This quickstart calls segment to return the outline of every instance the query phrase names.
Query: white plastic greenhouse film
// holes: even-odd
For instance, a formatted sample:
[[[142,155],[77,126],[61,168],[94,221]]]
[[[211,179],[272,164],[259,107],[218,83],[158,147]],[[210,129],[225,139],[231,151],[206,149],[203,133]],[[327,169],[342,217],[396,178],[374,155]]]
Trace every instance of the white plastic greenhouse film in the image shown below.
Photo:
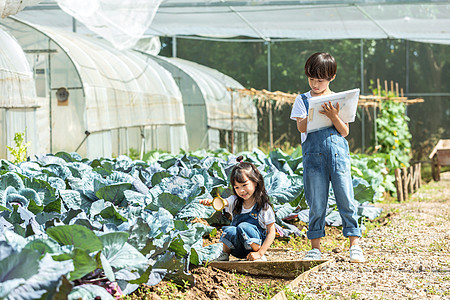
[[[50,129],[49,116],[49,104],[47,98],[38,98],[38,102],[39,108],[36,112],[36,126],[38,129],[37,133],[40,144],[39,153],[50,153],[50,132],[49,127]]]
[[[70,100],[70,103],[78,103],[78,108],[85,110],[85,127],[79,128],[78,132],[82,135],[85,129],[93,133],[103,132],[124,127],[135,128],[152,124],[175,126],[184,125],[184,117],[180,91],[169,72],[147,57],[144,58],[136,53],[119,51],[101,42],[80,37],[73,34],[42,28],[69,53],[83,81],[85,97],[77,101]],[[54,81],[59,81],[58,86],[67,86],[70,78],[79,78],[75,75],[68,78],[64,74],[64,67],[72,64],[68,61],[63,65],[61,60],[54,57],[52,70],[62,74]],[[167,134],[158,137],[161,141],[168,140],[163,150],[180,149],[187,149],[187,142],[183,139],[176,139]],[[117,133],[111,133],[117,140],[110,147],[102,146],[106,156],[125,153],[116,153],[119,148],[123,149],[123,138]],[[142,143],[140,135],[136,133],[137,138],[128,137],[130,147],[139,148]],[[58,113],[56,111],[64,111],[68,108],[56,106],[55,110],[55,120],[65,120],[60,116],[67,115]],[[91,157],[91,152],[98,156],[98,150],[93,150],[93,146],[87,146],[87,155]],[[90,145],[99,140],[96,136],[90,136],[86,139]],[[84,136],[77,137],[78,144]],[[106,143],[103,137],[99,143]],[[70,93],[77,94],[78,90],[74,90]],[[81,83],[73,84],[78,87]],[[118,141],[119,137],[121,141],[120,146]],[[85,106],[80,104],[85,102]]]
[[[16,35],[21,44],[30,51],[27,55],[30,62],[36,70],[40,70],[39,77],[40,92],[44,98],[38,110],[40,126],[46,126],[39,133],[45,152],[74,151],[79,147],[78,153],[83,156],[119,154],[119,141],[112,143],[112,136],[119,140],[119,135],[112,132],[122,128],[130,128],[168,126],[175,126],[180,138],[169,136],[174,131],[166,131],[166,134],[153,136],[154,140],[168,147],[161,150],[187,149],[186,133],[184,115],[180,91],[172,75],[151,59],[130,51],[120,51],[103,42],[75,34],[27,24],[11,19],[4,19],[0,24]],[[138,148],[143,143],[140,134],[136,133],[137,138],[133,140],[127,136],[125,144],[122,139],[120,147],[128,153],[129,147]],[[68,104],[60,105],[54,94],[59,87],[65,87],[70,91]],[[85,129],[96,135],[110,130],[110,138],[90,136],[83,143]],[[88,152],[94,147],[95,141],[99,142],[99,149],[92,150],[92,155]],[[111,141],[109,145],[104,145],[107,140]]]
[[[167,59],[179,67],[194,79],[201,91],[207,108],[208,124],[209,128],[218,128],[227,130],[231,130],[231,101],[233,101],[233,105],[234,123],[233,121],[234,130],[248,132],[257,132],[257,124],[256,109],[251,98],[246,96],[242,97],[235,93],[231,94],[227,89],[228,87],[240,89],[244,87],[232,78],[218,71],[199,64],[184,60],[173,58]]]
[[[67,0],[57,0],[60,7],[66,12],[74,17],[91,30],[112,43],[117,49],[127,49],[132,47],[144,34],[145,30],[149,27],[162,0],[83,0],[79,1]]]
[[[427,42],[450,44],[450,23],[450,2],[429,0],[403,1],[370,0],[296,1],[275,0],[267,1],[224,1],[186,0],[165,0],[159,7],[151,24],[145,32],[145,36],[181,36],[186,35],[216,38],[226,38],[242,36],[254,37],[260,40],[275,39],[319,40],[324,39],[404,39]],[[56,27],[61,27],[71,32],[73,25],[73,17],[56,9],[46,9],[43,5],[35,10],[24,10],[17,15],[34,23]],[[89,2],[88,8],[93,1],[78,1],[64,0],[69,4],[83,8],[84,2]],[[142,0],[133,2],[129,0],[124,3],[138,6]],[[85,26],[80,26],[79,30],[87,33]],[[126,12],[119,17],[127,17]],[[106,24],[104,30],[109,30]]]
[[[251,98],[246,96],[242,97],[235,92],[231,93],[228,89],[229,87],[238,89],[243,88],[237,81],[226,75],[218,71],[202,65],[188,61],[176,58],[167,58],[159,56],[157,58],[163,66],[169,69],[177,80],[177,82],[182,92],[186,118],[186,126],[189,136],[190,149],[195,150],[202,148],[216,149],[220,147],[220,129],[229,132],[234,129],[235,135],[235,149],[244,147],[250,149],[258,144],[248,137],[257,132],[257,114],[256,109]],[[244,135],[249,143],[242,143],[245,140]],[[241,138],[241,143],[238,137],[238,131]],[[231,146],[231,140],[227,142]],[[191,139],[194,134],[195,138]],[[231,120],[233,115],[233,123]]]
[[[1,116],[0,130],[1,140],[3,147],[8,146],[16,149],[14,138],[17,133],[25,133],[25,143],[30,141],[31,145],[28,148],[27,155],[36,154],[39,148],[39,140],[37,136],[36,119],[36,113],[37,103],[35,91],[35,87],[32,74],[24,53],[22,49],[16,40],[6,32],[0,29],[0,105],[2,117]],[[9,151],[2,151],[0,155],[4,158],[13,159]]]
[[[3,18],[10,15],[14,15],[21,11],[27,6],[38,4],[41,0],[23,0],[19,1],[15,0],[0,0],[0,16]]]

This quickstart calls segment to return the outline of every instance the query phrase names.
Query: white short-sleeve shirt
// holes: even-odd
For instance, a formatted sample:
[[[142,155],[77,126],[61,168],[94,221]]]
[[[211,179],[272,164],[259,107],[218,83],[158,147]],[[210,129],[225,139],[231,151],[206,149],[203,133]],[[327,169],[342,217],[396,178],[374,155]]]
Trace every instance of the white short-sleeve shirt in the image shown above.
[[[292,120],[296,120],[296,118],[306,118],[307,116],[307,111],[302,99],[301,95],[298,95],[295,100],[291,113],[290,117]],[[302,142],[303,144],[307,137],[307,133],[305,132],[306,133],[301,133],[301,144]],[[312,97],[310,91],[306,93],[305,92],[305,96],[309,99],[308,100]]]
[[[266,229],[266,226],[275,223],[275,215],[273,210],[271,206],[267,209],[262,209],[258,215],[258,219],[259,223],[262,228]],[[228,201],[228,205],[229,206],[225,207],[225,211],[229,213],[233,216],[233,209],[237,198],[234,194],[229,197],[225,199]],[[250,207],[252,208],[246,209],[243,206],[241,213],[247,213],[251,212],[254,206]]]

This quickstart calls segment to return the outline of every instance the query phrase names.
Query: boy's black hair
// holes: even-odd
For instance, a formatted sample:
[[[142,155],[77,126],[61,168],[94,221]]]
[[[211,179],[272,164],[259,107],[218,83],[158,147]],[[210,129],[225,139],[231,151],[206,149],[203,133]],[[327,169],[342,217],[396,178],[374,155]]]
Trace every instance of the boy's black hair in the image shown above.
[[[333,56],[328,53],[322,52],[317,52],[309,57],[305,64],[305,73],[307,77],[311,78],[331,80],[336,73],[337,69],[337,65],[335,60]]]
[[[267,209],[271,206],[269,197],[265,188],[264,180],[262,175],[259,171],[254,164],[247,162],[242,162],[243,158],[244,157],[240,156],[236,159],[239,163],[232,169],[230,181],[232,188],[233,194],[237,196],[235,204],[233,208],[233,215],[235,216],[241,213],[244,199],[238,196],[234,188],[235,183],[237,182],[241,183],[245,182],[244,175],[250,180],[256,183],[256,186],[254,194],[258,211],[261,209]]]

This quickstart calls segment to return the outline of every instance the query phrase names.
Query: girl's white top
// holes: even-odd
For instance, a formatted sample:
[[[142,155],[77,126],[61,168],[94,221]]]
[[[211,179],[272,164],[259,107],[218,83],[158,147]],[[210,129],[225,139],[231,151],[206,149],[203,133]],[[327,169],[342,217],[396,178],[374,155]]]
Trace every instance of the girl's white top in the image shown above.
[[[271,206],[267,209],[262,209],[259,214],[258,219],[259,223],[262,228],[266,229],[266,226],[275,223],[275,215],[273,210]],[[228,205],[229,206],[225,207],[225,211],[233,215],[233,209],[237,198],[234,194],[229,197],[225,199],[228,201]],[[252,208],[246,209],[243,206],[241,213],[250,213],[254,206],[250,207]]]
[[[296,118],[306,118],[307,116],[307,111],[302,99],[301,95],[298,95],[295,100],[291,113],[290,117],[292,120],[296,120]],[[301,144],[302,142],[303,144],[307,137],[307,133],[305,132],[306,133],[301,133]],[[312,97],[310,91],[306,93],[305,92],[305,96],[309,99],[308,100]]]

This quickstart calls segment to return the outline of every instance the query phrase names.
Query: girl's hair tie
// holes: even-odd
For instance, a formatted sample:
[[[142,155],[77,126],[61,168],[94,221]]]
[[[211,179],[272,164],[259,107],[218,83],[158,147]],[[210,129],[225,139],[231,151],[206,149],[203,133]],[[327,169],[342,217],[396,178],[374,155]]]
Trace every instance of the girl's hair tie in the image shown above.
[[[243,161],[243,156],[241,155],[237,157],[236,160],[238,163],[242,163]]]

